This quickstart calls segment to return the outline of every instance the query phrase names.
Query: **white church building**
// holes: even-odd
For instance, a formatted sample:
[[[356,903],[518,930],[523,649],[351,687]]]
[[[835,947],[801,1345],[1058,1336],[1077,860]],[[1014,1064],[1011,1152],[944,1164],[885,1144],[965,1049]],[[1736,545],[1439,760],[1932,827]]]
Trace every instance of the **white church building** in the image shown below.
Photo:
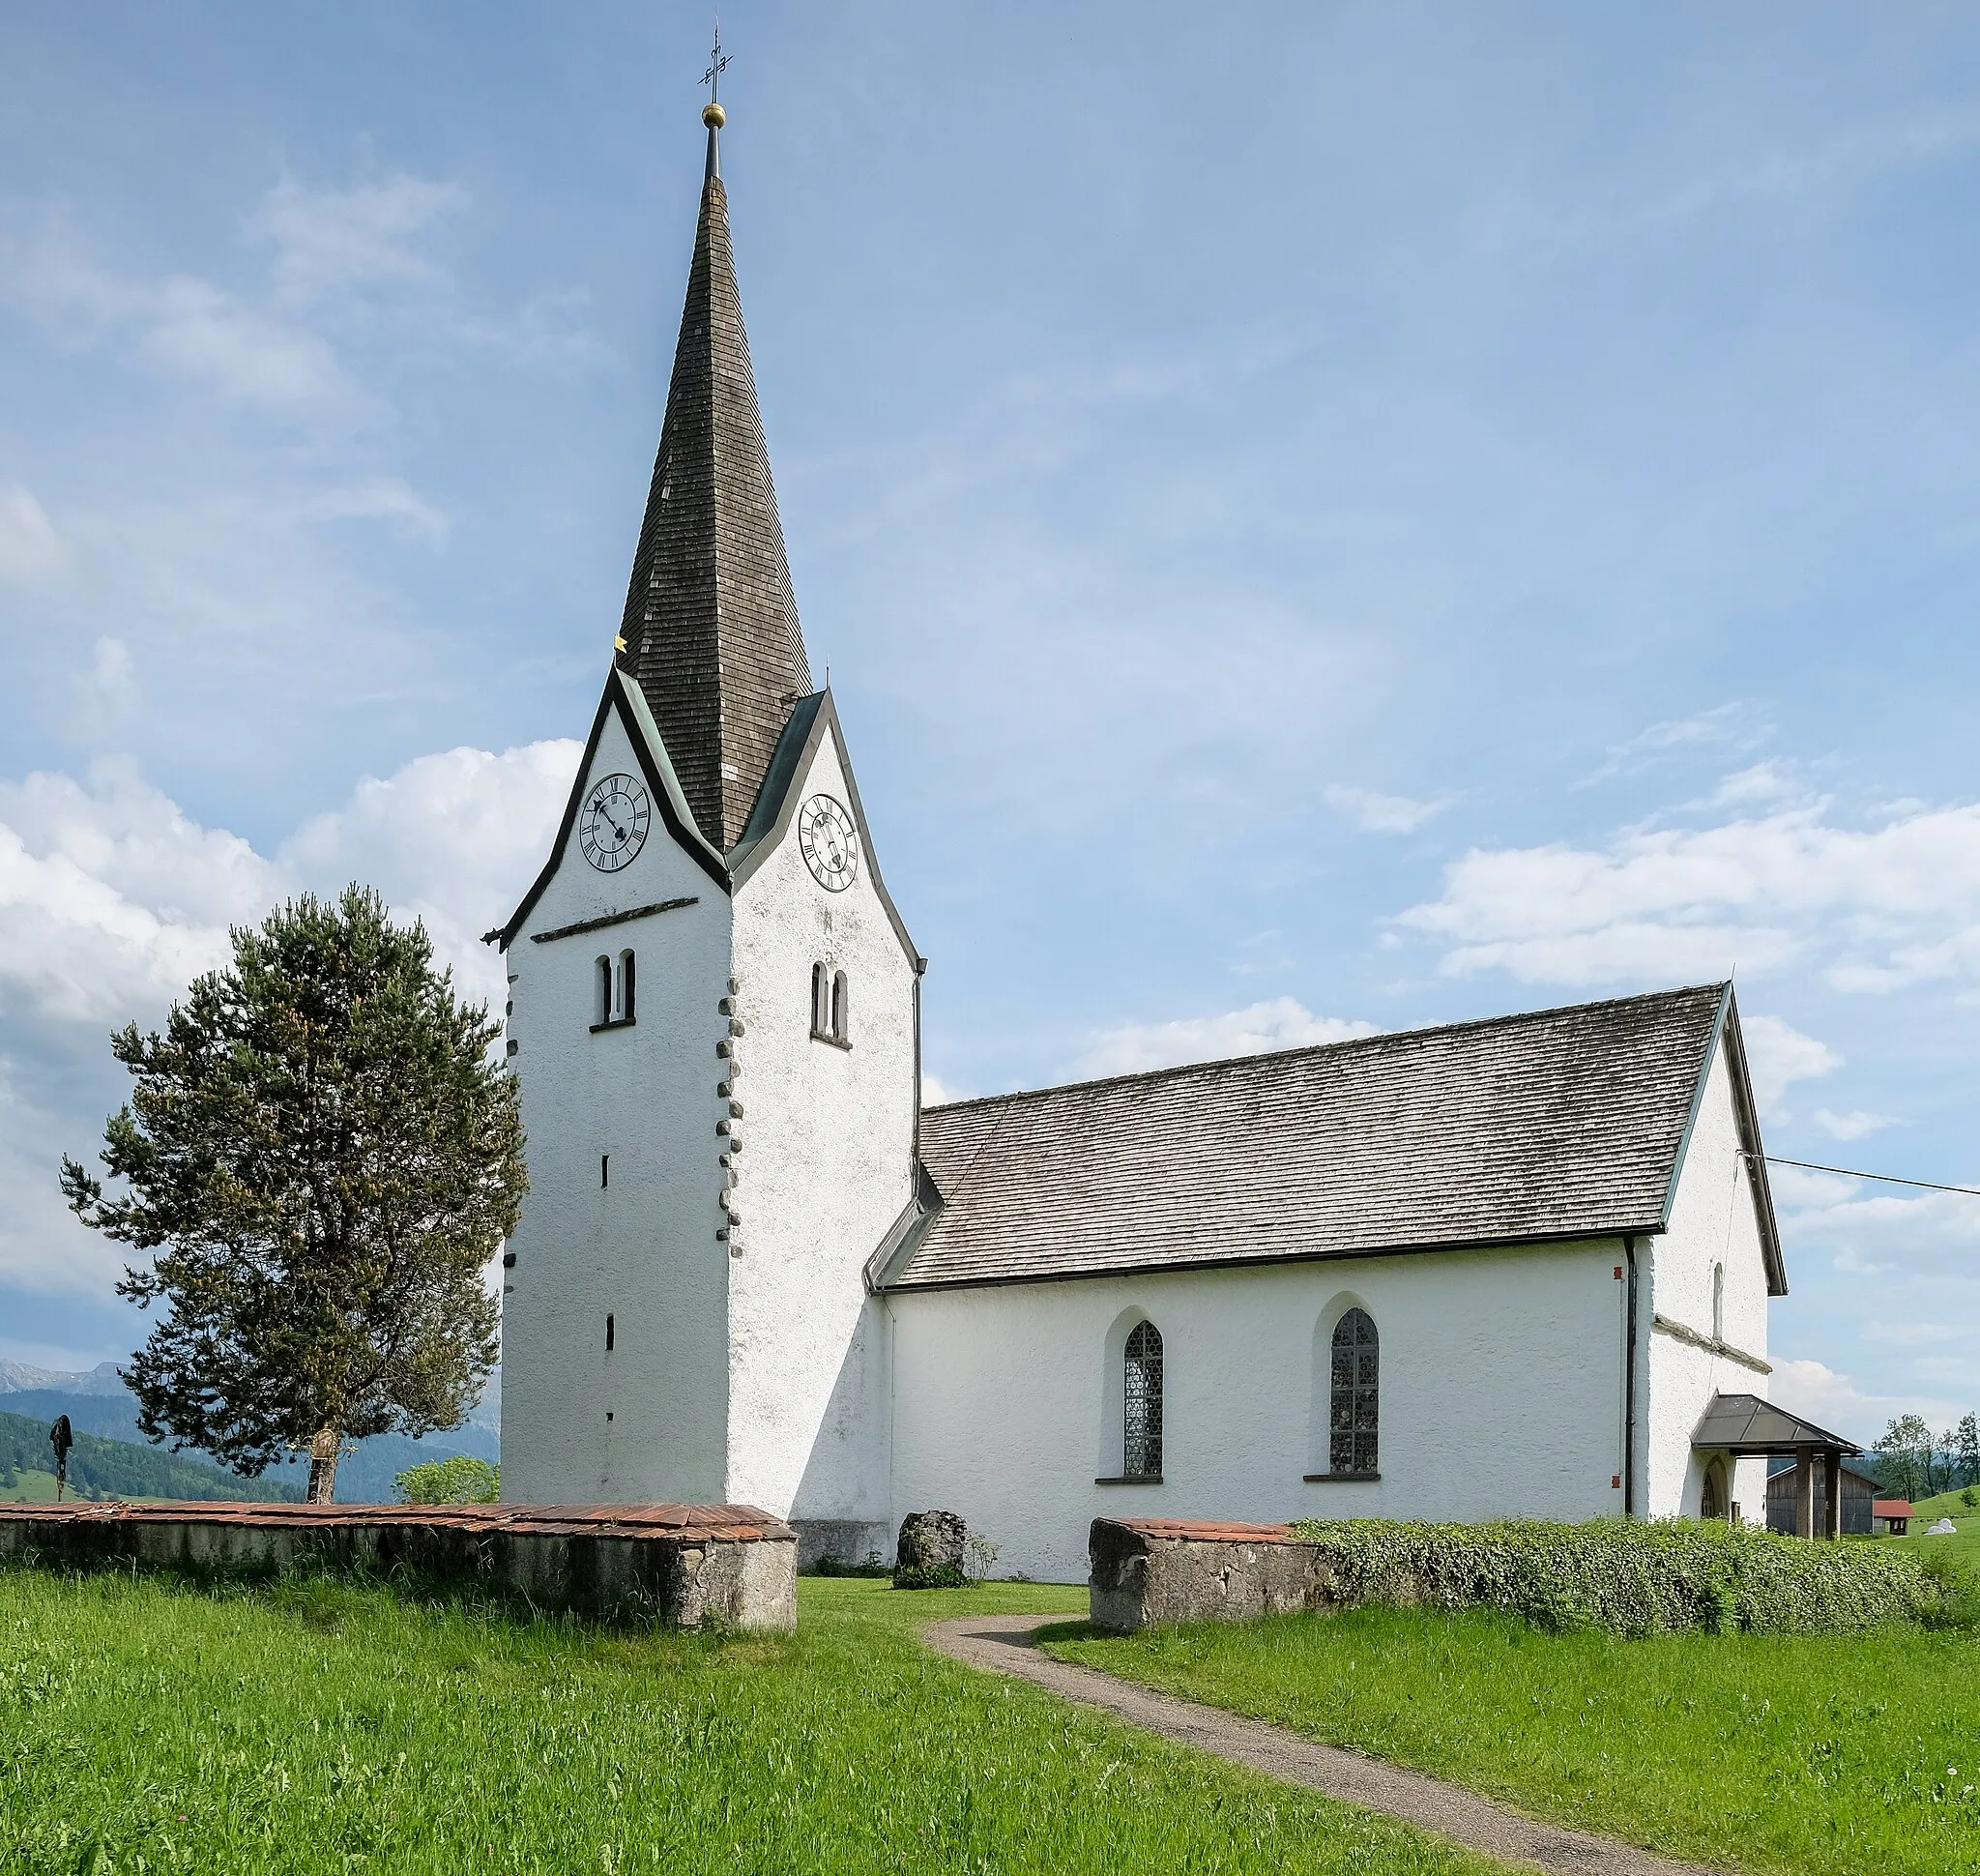
[[[720,106],[710,106],[707,173],[664,423],[621,630],[574,787],[540,876],[498,933],[509,975],[508,1048],[522,1088],[531,1190],[504,1270],[503,1496],[519,1502],[743,1502],[794,1521],[808,1555],[885,1553],[908,1510],[948,1508],[1002,1548],[1000,1568],[1081,1579],[1092,1517],[1743,1515],[1765,1521],[1764,1453],[1829,1437],[1765,1409],[1768,1304],[1787,1288],[1733,994],[1721,983],[922,1108],[919,1013],[925,966],[888,892],[830,691],[815,689],[800,630],[736,288],[718,151]]]

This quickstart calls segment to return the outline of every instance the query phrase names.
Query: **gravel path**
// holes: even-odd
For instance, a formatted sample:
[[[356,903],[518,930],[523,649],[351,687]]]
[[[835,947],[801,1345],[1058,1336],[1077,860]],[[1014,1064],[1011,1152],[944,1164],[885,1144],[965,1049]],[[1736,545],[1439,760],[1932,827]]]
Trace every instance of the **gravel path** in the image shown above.
[[[1099,1708],[1130,1723],[1272,1776],[1414,1825],[1516,1865],[1618,1876],[1721,1876],[1703,1865],[1679,1862],[1613,1839],[1534,1821],[1430,1775],[1313,1741],[1288,1729],[1186,1700],[1044,1655],[1033,1644],[1039,1618],[975,1616],[935,1622],[922,1632],[927,1645],[974,1667],[1020,1677],[1074,1701]]]

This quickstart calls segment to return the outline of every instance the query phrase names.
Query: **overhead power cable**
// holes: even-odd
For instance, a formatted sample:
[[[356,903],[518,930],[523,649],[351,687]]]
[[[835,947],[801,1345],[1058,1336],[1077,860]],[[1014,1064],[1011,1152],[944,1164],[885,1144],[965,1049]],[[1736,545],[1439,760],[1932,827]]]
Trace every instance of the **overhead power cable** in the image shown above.
[[[1952,1192],[1980,1197],[1980,1187],[1944,1184],[1822,1164],[1765,1155],[1766,1163],[1789,1166],[1854,1178],[1894,1184],[1925,1189]]]

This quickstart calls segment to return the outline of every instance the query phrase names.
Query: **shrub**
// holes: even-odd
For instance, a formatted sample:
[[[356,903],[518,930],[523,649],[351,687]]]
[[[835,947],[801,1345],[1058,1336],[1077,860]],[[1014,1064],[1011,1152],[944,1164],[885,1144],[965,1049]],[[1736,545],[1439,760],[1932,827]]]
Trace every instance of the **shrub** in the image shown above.
[[[848,1562],[831,1553],[821,1555],[811,1567],[811,1573],[823,1577],[879,1578],[892,1575],[892,1570],[877,1550],[870,1550],[862,1563]]]
[[[421,1463],[395,1475],[394,1484],[403,1502],[412,1504],[446,1505],[494,1504],[499,1500],[500,1466],[472,1455],[454,1454],[441,1460]]]
[[[1643,1522],[1607,1518],[1579,1524],[1522,1521],[1469,1525],[1367,1520],[1303,1521],[1291,1527],[1296,1539],[1319,1546],[1332,1571],[1336,1601],[1494,1607],[1552,1628],[1598,1627],[1630,1637],[1681,1631],[1795,1633],[1849,1631],[1890,1620],[1942,1620],[1954,1591],[1898,1546],[1862,1541],[1816,1542],[1681,1519]]]
[[[967,1587],[967,1579],[961,1567],[952,1565],[930,1567],[898,1567],[891,1571],[894,1589],[917,1590]]]

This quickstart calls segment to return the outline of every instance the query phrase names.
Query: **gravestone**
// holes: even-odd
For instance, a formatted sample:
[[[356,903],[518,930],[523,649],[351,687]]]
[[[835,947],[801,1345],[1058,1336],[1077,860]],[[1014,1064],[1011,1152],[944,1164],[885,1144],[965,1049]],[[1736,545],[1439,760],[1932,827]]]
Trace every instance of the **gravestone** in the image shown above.
[[[963,1581],[967,1527],[960,1515],[945,1510],[930,1510],[909,1514],[904,1520],[898,1537],[894,1580],[899,1587],[931,1587]]]

